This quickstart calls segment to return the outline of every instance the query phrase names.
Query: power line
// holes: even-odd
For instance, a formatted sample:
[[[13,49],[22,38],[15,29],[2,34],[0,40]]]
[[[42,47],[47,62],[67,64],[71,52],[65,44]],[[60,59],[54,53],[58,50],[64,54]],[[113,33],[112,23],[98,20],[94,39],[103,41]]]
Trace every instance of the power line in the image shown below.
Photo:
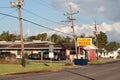
[[[65,26],[69,26],[71,25],[59,23],[63,21],[58,22],[51,20],[47,18],[42,17],[28,10],[23,8],[24,10],[34,15],[35,16],[40,17],[40,18],[48,21],[53,23],[58,24]],[[48,2],[44,0],[38,0],[40,1],[35,0],[37,1],[37,5],[39,3],[43,6],[48,8],[51,9],[53,8]],[[56,17],[50,16],[50,18],[54,18]],[[50,14],[49,12],[48,14]],[[48,4],[45,4],[46,3]],[[38,7],[38,9],[39,9],[39,8]]]
[[[11,14],[15,12],[16,11],[18,10],[16,8],[13,12],[12,10],[10,13],[7,14]],[[0,18],[0,21],[4,19],[6,16],[4,14],[4,16]]]
[[[1,8],[12,8],[10,7],[0,7]]]
[[[68,25],[62,24],[58,22],[45,18],[32,12],[24,8],[22,8],[23,10],[35,16],[45,20],[51,22],[55,24],[57,24],[65,26],[70,26]]]
[[[61,31],[56,30],[45,26],[39,24],[26,19],[23,18],[21,19],[32,24],[45,28],[53,31],[60,32],[60,33],[68,35],[73,36],[72,34],[65,33]],[[20,18],[18,17],[7,14],[1,13],[0,14],[3,15],[11,17],[18,19]]]
[[[50,4],[44,4],[48,2],[44,0],[37,0],[39,1],[36,0],[37,2],[46,7],[51,9],[52,8]],[[41,1],[42,1],[42,2],[41,3]]]
[[[3,15],[0,19],[0,21],[2,21],[8,16]],[[11,14],[17,11],[17,9],[14,10],[7,14]],[[4,27],[4,29],[9,29],[5,27]],[[2,27],[1,28],[2,30]]]
[[[58,22],[45,18],[32,12],[24,8],[22,8],[23,10],[37,17],[41,17],[40,18],[53,23],[56,24],[65,25],[63,26],[67,26],[69,25],[61,24]]]

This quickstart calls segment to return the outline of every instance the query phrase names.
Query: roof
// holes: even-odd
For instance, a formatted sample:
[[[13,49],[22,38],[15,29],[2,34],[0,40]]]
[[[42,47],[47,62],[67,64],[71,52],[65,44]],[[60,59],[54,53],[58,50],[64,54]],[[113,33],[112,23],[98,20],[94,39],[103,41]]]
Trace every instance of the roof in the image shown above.
[[[54,45],[54,49],[61,49],[61,46],[56,44],[53,44],[53,42],[46,42],[48,41],[41,42],[43,41],[40,42],[36,41],[38,42],[33,41],[35,42],[24,42],[24,48],[27,49],[49,49],[50,44],[51,45]],[[0,42],[0,49],[21,49],[21,43],[17,41],[18,42]]]
[[[94,45],[91,45],[83,47],[85,49],[99,49]]]
[[[54,49],[71,49],[75,47],[75,44],[73,43],[67,43],[55,44],[54,42],[46,41],[34,40],[36,41],[28,42],[24,42],[24,49],[49,49],[50,47],[48,46],[53,45],[54,45]],[[0,50],[4,49],[8,50],[9,49],[21,49],[21,42],[19,41],[12,42],[0,41]]]

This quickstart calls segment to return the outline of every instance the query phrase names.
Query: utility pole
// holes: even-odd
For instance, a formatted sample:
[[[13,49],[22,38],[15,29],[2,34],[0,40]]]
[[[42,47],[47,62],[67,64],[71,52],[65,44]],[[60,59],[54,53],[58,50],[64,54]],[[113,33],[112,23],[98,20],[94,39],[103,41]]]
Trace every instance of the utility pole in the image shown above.
[[[73,18],[73,15],[79,13],[79,12],[78,10],[75,14],[72,9],[72,4],[70,3],[69,5],[70,9],[70,13],[65,14],[63,15],[67,16],[68,21],[66,22],[71,22],[71,27],[73,31],[73,37],[75,45],[75,51],[78,59],[77,48],[77,37],[75,31],[74,25],[74,21],[77,19]]]
[[[95,27],[93,28],[95,29],[94,34],[96,38],[96,47],[98,47],[98,34],[99,34],[97,30],[97,24],[95,19],[94,24]],[[97,61],[98,59],[98,53],[96,49],[97,57]]]
[[[22,10],[21,7],[22,7],[24,0],[19,0],[16,2],[11,2],[11,7],[15,7],[18,8],[19,21],[20,27],[20,31],[21,45],[21,51],[22,55],[21,64],[24,68],[25,67],[25,63],[24,50],[24,44],[23,37],[23,33],[22,20],[22,12],[21,14]]]

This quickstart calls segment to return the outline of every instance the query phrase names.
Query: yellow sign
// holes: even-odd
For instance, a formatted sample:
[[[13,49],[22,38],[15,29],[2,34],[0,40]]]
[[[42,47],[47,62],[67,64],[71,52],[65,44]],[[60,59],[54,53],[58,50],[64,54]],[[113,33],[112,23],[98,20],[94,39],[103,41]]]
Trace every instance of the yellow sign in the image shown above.
[[[78,47],[79,46],[85,46],[92,45],[92,38],[77,38]]]

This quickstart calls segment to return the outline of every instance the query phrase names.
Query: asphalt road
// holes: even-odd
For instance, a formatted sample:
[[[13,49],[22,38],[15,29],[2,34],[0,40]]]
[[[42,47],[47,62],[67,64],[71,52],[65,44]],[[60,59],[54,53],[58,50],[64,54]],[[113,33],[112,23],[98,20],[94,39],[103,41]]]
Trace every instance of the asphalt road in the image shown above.
[[[120,80],[120,62],[115,62],[117,63],[113,63],[101,65],[95,65],[79,66],[78,68],[70,69],[66,69],[61,71],[55,72],[48,72],[36,73],[24,74],[14,75],[0,76],[0,80]]]

